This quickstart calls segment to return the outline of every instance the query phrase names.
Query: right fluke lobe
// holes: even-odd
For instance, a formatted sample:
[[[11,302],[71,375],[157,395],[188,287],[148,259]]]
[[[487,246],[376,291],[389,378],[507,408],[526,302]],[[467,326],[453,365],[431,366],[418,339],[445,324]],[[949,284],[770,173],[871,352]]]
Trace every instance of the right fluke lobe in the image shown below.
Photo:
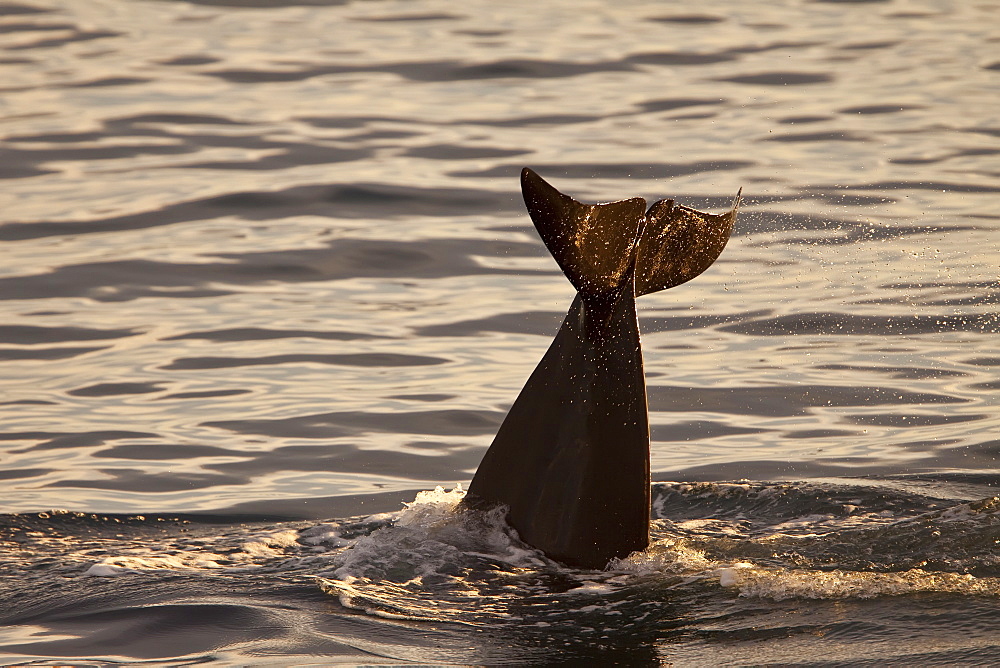
[[[717,215],[706,214],[684,206],[677,205],[671,200],[660,200],[652,205],[646,215],[646,221],[639,243],[635,279],[635,295],[640,296],[679,285],[692,279],[707,269],[719,256],[729,240],[742,198],[738,193],[729,212]]]

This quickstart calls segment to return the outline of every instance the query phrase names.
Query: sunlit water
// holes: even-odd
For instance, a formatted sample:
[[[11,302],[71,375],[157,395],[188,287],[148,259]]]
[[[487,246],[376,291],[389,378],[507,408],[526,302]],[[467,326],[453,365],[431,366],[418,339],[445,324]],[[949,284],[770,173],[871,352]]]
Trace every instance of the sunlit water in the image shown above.
[[[1000,663],[998,457],[1000,450],[1000,239],[997,3],[923,0],[654,3],[327,2],[0,1],[0,244],[0,423],[2,656],[11,661],[75,659],[261,663],[539,663],[584,660],[705,665],[760,663]],[[722,259],[695,282],[639,300],[651,414],[655,545],[602,573],[564,570],[519,543],[496,518],[451,512],[462,492],[415,494],[466,482],[572,300],[572,290],[540,243],[519,200],[517,173],[525,165],[582,201],[670,197],[701,210],[722,211],[742,186],[746,204]]]

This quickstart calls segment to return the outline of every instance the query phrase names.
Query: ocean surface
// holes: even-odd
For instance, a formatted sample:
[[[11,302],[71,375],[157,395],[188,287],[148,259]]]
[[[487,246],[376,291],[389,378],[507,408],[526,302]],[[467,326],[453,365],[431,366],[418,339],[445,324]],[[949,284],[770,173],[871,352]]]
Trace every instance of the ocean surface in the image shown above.
[[[444,2],[440,0],[0,0],[0,663],[42,665],[390,665],[998,665],[1000,658],[1000,4],[994,0],[885,0]],[[504,415],[558,328],[574,292],[534,233],[517,189],[523,165],[583,202],[669,197],[701,211],[722,212],[742,186],[745,204],[730,243],[717,264],[691,283],[638,300],[652,423],[653,545],[601,572],[566,569],[520,543],[498,516],[454,510]]]

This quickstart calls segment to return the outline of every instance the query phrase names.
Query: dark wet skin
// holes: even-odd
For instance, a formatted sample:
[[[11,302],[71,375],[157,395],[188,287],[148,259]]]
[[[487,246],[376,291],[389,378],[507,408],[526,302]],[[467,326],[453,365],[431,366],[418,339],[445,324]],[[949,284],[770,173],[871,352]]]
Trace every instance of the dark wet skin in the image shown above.
[[[714,217],[661,199],[645,211],[645,200],[638,198],[588,206],[563,195],[526,167],[520,179],[527,209],[543,241],[578,292],[557,335],[510,410],[470,485],[467,506],[487,507],[502,503],[509,508],[507,520],[524,541],[570,567],[603,568],[609,561],[646,548],[649,541],[650,495],[648,409],[635,297],[678,285],[705,271],[723,250],[735,221],[739,197],[730,212]]]

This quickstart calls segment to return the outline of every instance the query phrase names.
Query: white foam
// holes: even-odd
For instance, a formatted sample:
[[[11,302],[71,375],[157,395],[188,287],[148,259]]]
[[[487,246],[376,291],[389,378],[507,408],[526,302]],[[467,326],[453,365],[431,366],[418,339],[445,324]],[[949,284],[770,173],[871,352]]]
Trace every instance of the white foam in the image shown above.
[[[422,491],[397,514],[393,523],[358,539],[339,558],[340,565],[330,575],[343,582],[355,577],[375,580],[390,579],[397,582],[420,579],[429,575],[450,572],[469,557],[480,557],[520,566],[538,566],[545,562],[539,552],[522,544],[504,520],[506,509],[499,507],[487,512],[462,512],[458,506],[466,494],[460,485],[449,491],[440,486],[430,491]]]
[[[84,572],[85,576],[107,577],[152,571],[169,570],[183,571],[228,569],[236,571],[259,568],[264,561],[287,556],[286,549],[298,547],[299,531],[292,529],[260,532],[243,541],[239,548],[220,554],[193,546],[189,549],[171,550],[165,554],[158,554],[149,549],[126,549],[123,554],[107,556],[94,563]]]
[[[891,573],[843,571],[787,570],[759,567],[746,563],[738,563],[717,569],[716,574],[722,587],[739,589],[739,596],[769,598],[777,601],[793,598],[818,599],[869,598],[925,592],[941,592],[974,595],[1000,595],[1000,578],[977,578],[968,574],[943,573],[929,572],[917,569]]]
[[[91,566],[83,575],[87,576],[108,577],[154,570],[185,570],[216,569],[224,567],[222,562],[229,562],[229,557],[213,553],[195,552],[185,552],[174,555],[140,557],[136,556],[116,556],[106,557]]]
[[[631,554],[627,558],[612,561],[608,569],[630,572],[636,574],[649,574],[662,573],[687,575],[700,573],[715,566],[713,562],[707,558],[702,550],[690,546],[681,541],[670,539],[656,541],[645,550]]]
[[[290,529],[288,530],[267,532],[259,534],[244,542],[242,548],[246,558],[265,558],[279,556],[285,554],[281,548],[290,547],[298,544],[299,531]]]
[[[396,524],[400,526],[417,526],[430,527],[440,522],[450,521],[458,505],[464,498],[466,494],[459,483],[453,490],[447,491],[441,486],[437,486],[434,490],[418,492],[413,502],[404,503],[405,509],[401,512],[396,520]]]
[[[995,515],[1000,514],[1000,496],[993,497],[969,503],[960,504],[934,514],[938,518],[942,521],[965,521],[979,515]]]
[[[325,546],[335,548],[348,545],[352,542],[341,537],[341,528],[340,523],[330,522],[320,524],[301,531],[299,534],[299,542],[305,544],[317,546],[316,549],[323,551]]]
[[[561,595],[576,595],[605,594],[612,593],[617,588],[610,584],[594,582],[589,580],[584,580],[580,586],[566,591]]]
[[[723,587],[731,587],[738,586],[741,580],[738,572],[742,570],[754,568],[753,564],[743,562],[739,562],[726,567],[719,568],[716,572],[719,578],[719,584]]]
[[[656,542],[644,551],[634,553],[625,559],[614,561],[608,568],[633,575],[678,575],[687,579],[715,581],[723,588],[736,590],[739,596],[782,600],[794,598],[819,599],[870,598],[924,592],[939,592],[978,595],[1000,596],[1000,578],[912,569],[902,572],[873,572],[787,568],[758,565],[748,561],[722,562],[711,559],[704,552],[681,541],[666,539]],[[578,590],[586,591],[586,584]]]

